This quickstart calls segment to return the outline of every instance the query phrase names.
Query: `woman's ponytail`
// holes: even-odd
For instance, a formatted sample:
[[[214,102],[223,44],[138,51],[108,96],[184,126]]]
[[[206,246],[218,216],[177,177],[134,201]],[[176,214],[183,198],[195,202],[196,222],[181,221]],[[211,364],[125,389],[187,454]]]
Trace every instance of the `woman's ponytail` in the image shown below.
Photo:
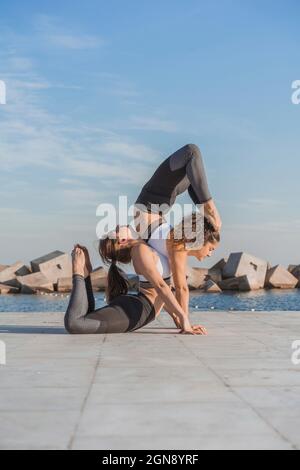
[[[131,261],[131,247],[120,247],[116,238],[112,238],[107,236],[107,237],[101,239],[99,245],[99,252],[103,263],[110,266],[108,271],[106,293],[108,303],[118,296],[127,294],[129,289],[129,283],[120,270],[117,265],[118,262],[125,264],[129,264]]]
[[[108,273],[107,282],[107,286],[106,291],[107,301],[110,302],[116,297],[127,294],[129,289],[129,284],[122,274],[120,270],[114,261],[110,266]]]

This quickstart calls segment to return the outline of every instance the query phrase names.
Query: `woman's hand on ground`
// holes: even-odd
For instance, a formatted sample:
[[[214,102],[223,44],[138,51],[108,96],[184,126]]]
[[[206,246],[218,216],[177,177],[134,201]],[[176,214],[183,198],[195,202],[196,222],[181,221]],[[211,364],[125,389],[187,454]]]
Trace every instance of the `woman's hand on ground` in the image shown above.
[[[192,325],[192,327],[193,331],[198,332],[195,334],[198,334],[206,336],[208,335],[208,333],[205,327],[204,327],[200,325]]]
[[[182,329],[180,332],[180,334],[187,335],[196,335],[197,333],[196,334],[192,328],[188,329]]]
[[[197,335],[207,335],[205,328],[199,325],[194,325],[196,326],[191,325],[189,319],[187,315],[183,320],[181,329],[180,333],[182,334]]]
[[[186,326],[188,327],[181,329],[180,334],[198,335],[207,336],[208,334],[206,328],[200,325],[190,325],[190,327]]]

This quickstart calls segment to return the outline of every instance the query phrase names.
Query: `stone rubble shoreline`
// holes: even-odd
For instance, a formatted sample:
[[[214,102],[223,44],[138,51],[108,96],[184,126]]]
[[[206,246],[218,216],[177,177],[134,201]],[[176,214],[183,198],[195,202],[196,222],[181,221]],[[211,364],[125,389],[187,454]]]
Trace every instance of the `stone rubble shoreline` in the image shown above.
[[[209,269],[188,267],[188,285],[190,290],[202,290],[206,292],[217,293],[224,291],[249,291],[267,288],[272,289],[276,288],[289,289],[300,288],[300,264],[291,265],[286,268],[281,265],[272,266],[266,261],[244,252],[230,253],[228,258],[224,258]],[[66,253],[59,251],[55,251],[31,261],[29,266],[19,261],[11,265],[0,265],[0,294],[20,294],[69,293],[72,288],[72,265],[70,256]],[[105,291],[107,279],[107,271],[102,267],[98,267],[90,274],[94,291]],[[136,276],[127,276],[131,290],[138,290],[138,280]]]

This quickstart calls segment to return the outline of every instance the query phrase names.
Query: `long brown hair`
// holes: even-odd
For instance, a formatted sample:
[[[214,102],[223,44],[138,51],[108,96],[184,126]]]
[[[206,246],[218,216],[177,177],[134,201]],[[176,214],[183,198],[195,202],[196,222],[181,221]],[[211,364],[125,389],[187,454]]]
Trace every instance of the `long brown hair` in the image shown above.
[[[203,244],[204,245],[209,242],[212,243],[220,243],[220,232],[215,228],[213,224],[208,218],[209,217],[204,216],[204,220],[203,227],[204,231]],[[185,225],[182,220],[182,237],[178,239],[174,237],[174,228],[170,232],[170,237],[173,247],[178,250],[186,250],[186,243],[192,243],[196,241],[196,237],[192,239],[187,236],[185,229]],[[191,226],[193,233],[195,233],[197,226],[197,213],[193,212],[191,216],[192,223]]]
[[[127,279],[123,276],[122,271],[118,268],[117,263],[118,262],[125,264],[129,264],[131,261],[131,247],[122,247],[117,239],[109,236],[101,239],[99,243],[99,253],[104,264],[110,265],[108,273],[107,282],[106,294],[108,302],[112,301],[115,297],[126,294],[128,293],[129,285]]]

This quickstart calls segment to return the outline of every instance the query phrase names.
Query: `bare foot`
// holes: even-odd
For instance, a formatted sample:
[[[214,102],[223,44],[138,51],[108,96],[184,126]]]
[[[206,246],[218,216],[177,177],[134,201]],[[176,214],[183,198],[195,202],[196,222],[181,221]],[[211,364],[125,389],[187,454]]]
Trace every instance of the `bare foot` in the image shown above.
[[[84,277],[85,273],[85,256],[83,251],[79,247],[75,246],[73,251],[72,252],[72,264],[73,274],[75,274],[80,275]]]
[[[85,258],[85,277],[88,277],[91,273],[93,270],[88,250],[86,247],[79,244],[78,244],[75,246],[79,248],[84,252]]]

